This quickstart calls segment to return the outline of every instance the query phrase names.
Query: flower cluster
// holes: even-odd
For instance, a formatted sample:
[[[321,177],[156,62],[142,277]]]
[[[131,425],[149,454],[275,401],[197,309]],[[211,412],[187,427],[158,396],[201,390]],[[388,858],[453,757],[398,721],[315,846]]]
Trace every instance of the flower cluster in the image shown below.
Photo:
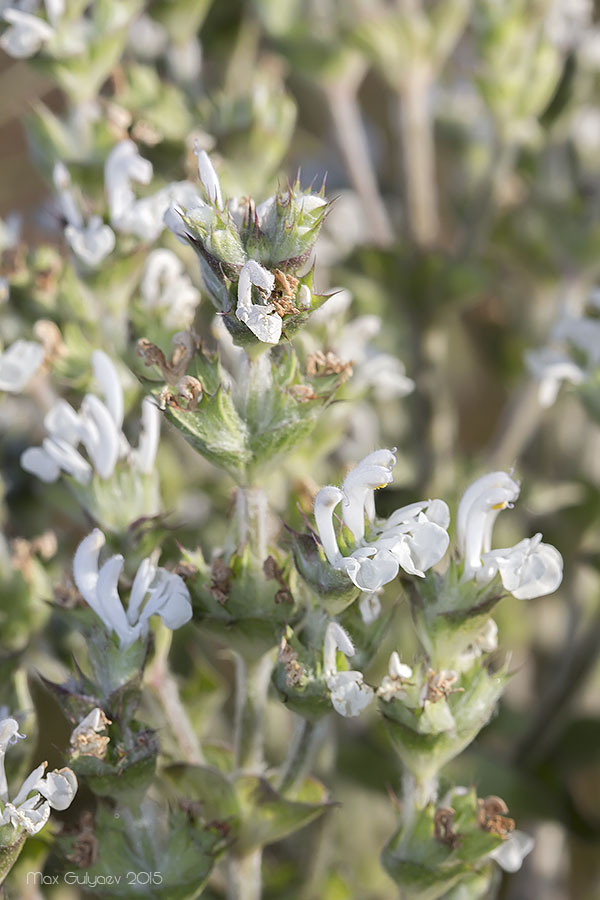
[[[426,570],[438,563],[446,553],[449,541],[447,532],[449,513],[447,505],[440,500],[418,502],[398,509],[386,521],[376,520],[375,512],[374,491],[393,481],[392,471],[396,458],[393,451],[377,450],[365,457],[346,477],[341,488],[326,486],[317,493],[314,504],[314,512],[318,533],[329,563],[338,570],[344,572],[361,591],[374,592],[395,578],[401,568],[409,574],[423,577]],[[336,536],[333,519],[334,510],[341,502],[343,523],[352,535],[355,549],[346,556],[342,553]]]
[[[100,400],[95,394],[86,394],[78,412],[64,399],[58,400],[45,416],[44,425],[48,433],[41,446],[28,448],[21,456],[21,466],[45,482],[55,482],[63,471],[81,484],[89,484],[94,472],[103,480],[111,477],[119,460],[125,458],[142,474],[149,474],[153,471],[159,436],[160,414],[154,402],[147,397],[142,404],[142,430],[137,448],[131,448],[123,433],[124,401],[122,385],[112,360],[103,351],[95,350],[91,358],[94,375],[104,399]],[[90,460],[84,458],[77,448],[82,443]]]
[[[71,803],[77,790],[77,780],[72,770],[67,767],[44,774],[48,763],[43,762],[27,776],[16,795],[9,802],[9,798],[4,762],[7,747],[26,736],[19,733],[17,720],[10,718],[0,721],[0,826],[11,824],[15,830],[22,829],[29,834],[35,834],[41,830],[48,821],[51,808],[64,811]],[[0,839],[0,845],[5,842]]]

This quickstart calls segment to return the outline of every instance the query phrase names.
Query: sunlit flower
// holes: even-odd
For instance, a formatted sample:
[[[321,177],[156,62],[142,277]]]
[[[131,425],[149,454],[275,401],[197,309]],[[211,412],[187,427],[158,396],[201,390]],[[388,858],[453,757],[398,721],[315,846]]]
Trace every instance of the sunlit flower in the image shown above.
[[[346,573],[355,585],[365,592],[377,591],[397,576],[399,568],[423,578],[425,570],[439,562],[447,550],[449,539],[447,533],[449,514],[446,504],[439,500],[419,502],[399,509],[386,520],[376,520],[375,511],[374,490],[393,481],[392,469],[396,459],[392,450],[377,450],[365,457],[347,476],[341,489],[327,485],[315,496],[314,509],[315,520],[323,548],[329,563],[337,569]],[[354,537],[357,548],[346,557],[340,552],[333,521],[334,509],[341,503],[344,523]],[[369,527],[369,533],[366,537],[366,523]]]
[[[19,733],[17,720],[9,718],[0,722],[0,826],[11,824],[15,829],[22,828],[29,834],[34,834],[41,830],[48,820],[51,808],[63,811],[70,805],[77,791],[77,780],[74,773],[68,768],[53,771],[44,776],[47,766],[46,762],[41,763],[24,781],[20,789],[10,802],[4,764],[6,750],[9,745],[24,737]]]
[[[103,623],[107,630],[116,634],[122,648],[126,648],[139,638],[145,638],[148,632],[150,616],[158,614],[167,627],[173,630],[180,627],[192,618],[192,610],[189,592],[183,580],[177,575],[155,565],[150,558],[144,559],[140,565],[132,585],[128,607],[125,611],[118,592],[118,584],[124,563],[124,557],[118,554],[111,557],[99,568],[99,553],[105,542],[105,536],[98,528],[81,542],[76,552],[73,565],[74,580],[83,597]]]
[[[334,709],[341,715],[345,717],[355,717],[372,702],[374,694],[372,688],[364,683],[362,672],[355,670],[349,670],[338,672],[336,657],[338,649],[347,657],[354,657],[354,647],[346,631],[337,622],[330,622],[327,627],[325,635],[323,655],[324,674],[327,686],[331,694],[331,698]]]
[[[506,472],[495,472],[481,477],[467,488],[459,504],[457,530],[459,549],[464,559],[464,580],[475,578],[483,583],[489,582],[499,572],[504,588],[520,599],[529,599],[551,593],[561,584],[563,564],[561,555],[553,546],[541,543],[541,533],[522,541],[510,548],[491,551],[492,532],[495,520],[500,511],[511,506],[519,496],[519,485]]]

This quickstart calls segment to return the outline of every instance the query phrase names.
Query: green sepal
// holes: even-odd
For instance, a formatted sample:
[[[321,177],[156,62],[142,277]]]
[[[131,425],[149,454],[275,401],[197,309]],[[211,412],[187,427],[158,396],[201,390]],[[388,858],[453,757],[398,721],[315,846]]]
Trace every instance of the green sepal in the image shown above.
[[[175,406],[167,405],[165,412],[166,417],[182,434],[190,444],[211,462],[227,471],[237,480],[244,480],[247,467],[251,460],[251,452],[247,445],[247,426],[236,411],[230,392],[221,386],[214,395],[204,394],[194,412]],[[155,391],[155,397],[160,391]]]
[[[247,546],[239,554],[235,554],[226,562],[230,572],[225,600],[216,593],[212,586],[212,573],[199,552],[183,552],[183,560],[192,564],[198,570],[185,581],[191,595],[195,615],[205,627],[225,637],[228,643],[247,657],[253,658],[262,654],[277,644],[286,625],[297,620],[301,612],[294,598],[292,580],[285,600],[281,601],[281,585],[277,580],[267,577],[262,568],[258,568],[250,550]]]
[[[452,686],[463,689],[433,703],[429,700],[423,705],[413,703],[409,705],[400,696],[388,701],[380,700],[380,706],[388,732],[399,757],[419,782],[426,782],[435,776],[444,765],[465,749],[489,720],[510,677],[505,669],[492,673],[477,660],[468,671],[462,673],[458,681]],[[439,707],[439,715],[435,715],[438,711],[431,707]]]
[[[307,648],[288,626],[285,633],[285,647],[292,658],[288,660],[282,657],[281,650],[273,669],[272,681],[279,694],[282,701],[291,711],[312,722],[317,722],[333,710],[329,691],[323,677],[322,658],[322,640],[317,642],[318,649]]]
[[[383,866],[400,888],[406,900],[437,900],[454,888],[464,879],[471,879],[474,873],[482,872],[489,878],[491,871],[486,862],[488,855],[502,843],[502,837],[484,831],[479,827],[477,815],[477,796],[472,789],[464,795],[454,794],[451,801],[454,811],[453,830],[459,837],[454,847],[435,837],[434,823],[435,807],[431,804],[416,812],[410,825],[401,825],[387,844],[382,854]]]
[[[69,764],[78,776],[84,778],[93,792],[97,795],[131,803],[141,799],[154,778],[158,753],[158,742],[154,731],[140,727],[134,722],[128,724],[123,732],[116,721],[108,727],[109,741],[105,758],[101,759],[90,755],[79,755],[72,758]]]
[[[499,574],[488,584],[482,585],[473,580],[461,582],[461,567],[452,561],[447,572],[441,575],[431,569],[427,572],[425,578],[413,581],[410,596],[412,616],[418,636],[434,669],[452,668],[461,654],[474,644],[496,605],[506,594]]]
[[[0,827],[0,889],[13,866],[16,862],[24,846],[27,836],[26,832],[21,828],[16,830],[11,823]]]
[[[333,568],[324,557],[314,535],[310,533],[298,533],[288,529],[295,564],[301,576],[308,585],[318,595],[318,603],[332,616],[339,614],[358,598],[360,591],[345,574]]]

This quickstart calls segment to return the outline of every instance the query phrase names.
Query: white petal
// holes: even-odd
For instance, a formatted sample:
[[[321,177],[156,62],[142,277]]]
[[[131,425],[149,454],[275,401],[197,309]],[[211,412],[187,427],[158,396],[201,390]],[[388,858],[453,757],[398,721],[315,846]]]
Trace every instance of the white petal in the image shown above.
[[[80,441],[82,424],[78,414],[68,402],[63,399],[59,399],[49,411],[44,418],[44,426],[52,438],[59,438],[74,446]]]
[[[134,452],[134,459],[138,470],[144,474],[151,474],[153,470],[160,437],[160,412],[154,400],[146,396],[142,404],[142,429],[137,448]]]
[[[532,851],[536,841],[529,835],[516,829],[509,835],[505,841],[490,854],[490,857],[496,861],[506,872],[513,873],[519,870],[525,857]]]
[[[413,672],[411,667],[405,664],[401,663],[399,655],[396,651],[393,651],[390,657],[389,666],[389,672],[390,676],[400,679],[411,679]]]
[[[369,625],[377,620],[381,612],[381,602],[376,592],[363,592],[359,599],[359,610],[364,624]]]
[[[138,619],[140,609],[152,582],[156,574],[156,567],[152,562],[151,558],[147,557],[141,562],[136,573],[132,586],[127,613],[127,618],[130,625],[134,625]]]
[[[8,746],[24,736],[19,734],[19,726],[17,721],[13,718],[8,718],[0,721],[0,753],[4,753]]]
[[[14,805],[18,806],[24,802],[32,791],[38,790],[38,785],[44,774],[47,764],[46,762],[43,762],[26,777],[18,793],[13,801]]]
[[[238,306],[244,306],[249,308],[252,304],[251,286],[254,285],[262,289],[266,294],[266,299],[270,296],[275,282],[274,275],[254,260],[248,260],[243,266],[240,273],[237,292]]]
[[[45,778],[41,780],[38,786],[39,793],[46,798],[52,808],[59,810],[64,810],[70,805],[77,791],[78,786],[77,779],[73,771],[68,768],[63,768],[49,773]]]
[[[50,25],[40,18],[15,8],[4,9],[2,15],[3,19],[11,25],[0,38],[0,45],[8,55],[18,58],[24,58],[32,56],[53,36],[54,31]]]
[[[18,340],[11,345],[0,357],[0,390],[16,393],[20,393],[31,379],[38,371],[44,361],[45,353],[43,346],[37,342]]]
[[[109,478],[113,473],[118,460],[121,447],[120,434],[112,416],[107,407],[94,395],[89,394],[84,397],[80,413],[83,424],[82,440],[99,476],[104,479]]]
[[[115,632],[119,638],[121,644],[130,642],[131,630],[118,591],[118,581],[125,561],[121,555],[115,555],[106,561],[99,571],[96,592],[101,611],[101,618],[107,629]]]
[[[21,454],[20,461],[21,467],[26,471],[34,475],[46,483],[53,483],[59,478],[61,470],[59,466],[51,456],[46,453],[42,447],[32,447],[27,449]]]
[[[199,150],[196,145],[194,151],[197,157],[198,165],[198,173],[201,181],[211,202],[215,204],[221,210],[224,208],[219,179],[210,158],[204,150]]]
[[[61,470],[70,475],[81,484],[88,484],[92,475],[92,470],[90,464],[67,442],[57,437],[55,438],[45,438],[42,443],[42,448],[49,457],[59,466]]]
[[[341,555],[338,546],[333,523],[333,513],[335,508],[344,497],[341,490],[333,486],[326,486],[317,493],[314,502],[314,515],[318,533],[328,560],[331,565],[336,565]]]
[[[65,228],[65,236],[71,248],[75,254],[83,263],[91,268],[96,268],[114,249],[116,241],[115,234],[109,225],[104,224],[99,217],[93,216],[86,227],[79,228],[69,225]]]
[[[101,617],[101,605],[98,600],[96,594],[98,579],[98,561],[100,550],[105,545],[105,535],[98,529],[94,529],[79,545],[74,557],[73,568],[73,573],[75,584],[87,603],[97,615]]]
[[[101,350],[95,350],[92,354],[91,358],[94,375],[98,383],[108,409],[117,428],[121,430],[124,414],[124,403],[122,386],[115,365],[108,355]]]
[[[374,693],[371,687],[363,683],[362,673],[355,671],[348,671],[335,674],[327,678],[327,685],[330,691],[332,703],[336,712],[345,717],[355,717],[373,701]]]
[[[41,798],[38,793],[35,797],[18,807],[10,803],[6,803],[5,812],[9,819],[15,827],[23,827],[30,834],[36,834],[42,829],[49,819],[50,813],[50,806],[46,801],[39,805],[38,804]]]
[[[338,648],[345,656],[350,657],[354,656],[355,650],[352,642],[346,631],[336,622],[330,622],[326,629],[324,641],[323,660],[325,674],[329,675],[337,672],[336,655]]]
[[[178,576],[160,567],[156,572],[150,591],[150,596],[139,617],[140,623],[146,622],[152,615],[159,614],[167,627],[173,630],[180,627],[192,618],[192,610],[189,592],[183,580]]]
[[[273,312],[271,306],[253,305],[249,308],[243,307],[238,307],[236,314],[237,318],[246,325],[253,334],[261,341],[265,343],[277,344],[280,340],[282,329],[282,318],[275,312]]]

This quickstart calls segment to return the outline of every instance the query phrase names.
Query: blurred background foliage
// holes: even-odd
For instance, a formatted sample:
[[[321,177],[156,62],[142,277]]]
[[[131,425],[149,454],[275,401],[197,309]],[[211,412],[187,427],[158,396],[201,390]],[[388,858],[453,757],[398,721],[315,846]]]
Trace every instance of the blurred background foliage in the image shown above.
[[[372,346],[400,358],[417,387],[407,398],[387,390],[380,369],[349,381],[315,433],[308,453],[297,452],[273,477],[268,489],[277,520],[298,527],[316,489],[378,444],[400,447],[395,486],[377,498],[384,514],[418,496],[444,496],[453,508],[470,477],[493,468],[514,468],[524,487],[519,509],[500,523],[500,547],[539,529],[565,556],[565,580],[557,594],[527,603],[510,598],[497,613],[502,647],[511,649],[514,676],[497,715],[467,752],[449,766],[447,778],[504,798],[519,826],[535,835],[537,846],[518,874],[504,880],[501,898],[600,898],[600,578],[600,450],[598,382],[565,389],[553,407],[543,410],[524,352],[544,345],[569,298],[584,296],[596,283],[600,261],[600,9],[590,0],[206,0],[159,0],[132,6],[125,39],[105,52],[97,118],[74,115],[99,86],[42,59],[0,58],[0,216],[21,211],[29,272],[14,281],[19,249],[7,248],[3,257],[18,315],[0,308],[2,342],[7,344],[40,317],[51,318],[69,335],[69,356],[54,368],[58,384],[83,393],[90,345],[121,353],[135,371],[134,339],[151,335],[135,294],[145,250],[122,247],[123,270],[113,284],[107,270],[61,281],[56,210],[51,201],[51,163],[61,157],[94,207],[102,205],[102,161],[118,137],[131,136],[155,168],[155,184],[185,176],[193,167],[190,132],[212,153],[226,194],[265,197],[300,171],[303,186],[326,178],[326,194],[335,201],[316,251],[315,285],[321,294],[341,288],[352,293],[351,311],[316,321],[312,331],[344,356],[371,358],[363,332],[343,333],[350,316],[378,316]],[[58,764],[68,729],[35,673],[59,678],[79,640],[69,629],[68,560],[89,523],[63,485],[44,486],[19,470],[19,454],[39,433],[34,399],[4,400],[0,408],[4,528],[8,543],[0,548],[3,705],[37,712],[38,755]],[[398,892],[378,862],[382,845],[394,827],[400,773],[377,716],[372,711],[356,722],[331,717],[316,771],[341,805],[299,833],[266,849],[264,896],[322,900],[391,900]],[[234,489],[166,428],[159,462],[166,517],[160,526],[167,557],[177,558],[177,544],[201,543],[208,553],[224,543]],[[210,744],[226,739],[232,673],[221,646],[197,629],[193,641],[176,634],[176,670],[194,723]],[[392,648],[409,657],[414,644],[407,605],[391,584],[383,602],[394,614],[388,634],[367,679],[376,684]],[[292,715],[273,699],[268,709],[268,760],[275,765],[284,755]],[[7,896],[37,897],[23,882],[23,873],[42,864],[46,838],[30,839]],[[195,35],[201,60],[187,77],[180,49]],[[53,553],[31,548],[31,542],[50,528],[59,538]],[[197,330],[209,331],[213,311],[205,300],[197,311]],[[223,897],[218,871],[203,896]],[[183,253],[188,273],[198,283],[195,259]],[[149,698],[144,721],[161,724]],[[79,896],[63,888],[48,897]],[[164,758],[177,754],[164,738]]]

